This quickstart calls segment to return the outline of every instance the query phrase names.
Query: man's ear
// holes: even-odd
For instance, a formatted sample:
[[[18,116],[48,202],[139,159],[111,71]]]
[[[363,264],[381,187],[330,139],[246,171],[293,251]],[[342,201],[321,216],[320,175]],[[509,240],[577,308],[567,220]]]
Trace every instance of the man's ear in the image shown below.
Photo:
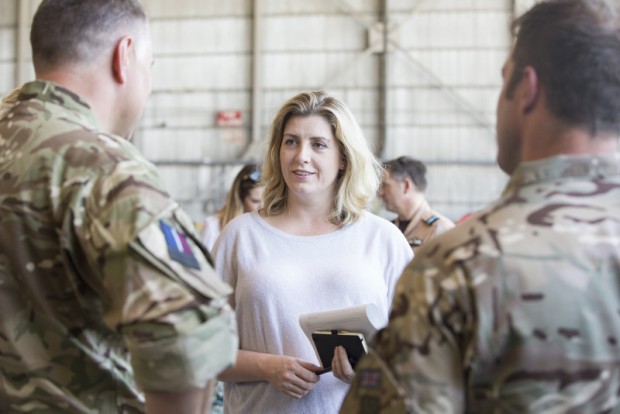
[[[410,178],[406,177],[402,179],[403,189],[403,190],[405,194],[406,194],[414,189],[414,184]]]
[[[522,113],[530,113],[540,98],[541,91],[536,70],[531,66],[527,66],[523,69],[522,82],[522,88],[519,97],[519,106]]]
[[[123,84],[127,81],[128,73],[128,68],[130,64],[130,55],[134,46],[133,38],[126,36],[119,41],[114,49],[112,67],[114,79],[119,83]]]

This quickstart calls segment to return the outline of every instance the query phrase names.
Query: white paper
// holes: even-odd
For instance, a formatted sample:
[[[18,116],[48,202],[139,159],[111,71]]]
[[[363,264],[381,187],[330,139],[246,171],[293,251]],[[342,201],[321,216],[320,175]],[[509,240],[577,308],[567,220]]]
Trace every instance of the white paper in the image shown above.
[[[336,330],[364,333],[365,341],[369,341],[379,328],[383,327],[387,321],[387,315],[381,315],[377,307],[372,303],[362,305],[314,313],[304,314],[299,317],[299,322],[302,329],[312,345],[319,361],[319,356],[311,336],[313,331]]]

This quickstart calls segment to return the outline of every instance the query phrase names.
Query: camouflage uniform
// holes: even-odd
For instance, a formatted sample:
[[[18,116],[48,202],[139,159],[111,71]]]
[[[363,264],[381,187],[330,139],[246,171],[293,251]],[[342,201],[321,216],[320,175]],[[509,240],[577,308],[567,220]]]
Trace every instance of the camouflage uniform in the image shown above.
[[[87,104],[71,92],[49,82],[37,81],[25,84],[16,104],[0,121],[0,412],[42,413],[135,413],[145,411],[142,391],[173,392],[201,386],[234,361],[237,347],[236,324],[225,298],[232,290],[214,275],[208,254],[199,242],[191,221],[163,189],[156,170],[127,140],[99,132],[97,122]]]
[[[401,229],[405,237],[415,253],[422,244],[432,238],[454,227],[454,223],[447,218],[432,210],[426,200],[424,200],[406,226],[404,230],[402,228],[403,223],[397,218],[392,222]]]
[[[585,413],[620,412],[620,174],[620,156],[614,154],[597,156],[561,156],[523,164],[516,169],[500,200],[454,229],[424,245],[404,273],[398,284],[389,325],[376,336],[370,354],[359,363],[356,376],[340,413],[549,413]]]

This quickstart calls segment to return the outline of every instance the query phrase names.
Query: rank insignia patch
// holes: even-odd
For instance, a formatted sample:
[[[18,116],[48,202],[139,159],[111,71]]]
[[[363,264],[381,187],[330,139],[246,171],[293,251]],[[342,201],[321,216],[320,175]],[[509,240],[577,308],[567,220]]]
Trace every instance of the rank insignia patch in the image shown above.
[[[186,235],[180,232],[162,221],[160,221],[160,226],[164,235],[170,258],[184,265],[184,266],[194,268],[199,270],[200,266],[189,245]]]

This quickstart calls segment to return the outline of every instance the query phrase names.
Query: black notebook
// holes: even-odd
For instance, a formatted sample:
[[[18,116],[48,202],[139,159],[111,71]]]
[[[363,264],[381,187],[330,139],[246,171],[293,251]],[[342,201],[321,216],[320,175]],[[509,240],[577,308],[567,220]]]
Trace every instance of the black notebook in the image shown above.
[[[355,332],[341,331],[316,331],[312,333],[312,337],[323,367],[330,368],[334,355],[334,351],[337,346],[343,346],[347,353],[350,362],[353,369],[361,357],[367,353],[367,346],[363,334]]]

